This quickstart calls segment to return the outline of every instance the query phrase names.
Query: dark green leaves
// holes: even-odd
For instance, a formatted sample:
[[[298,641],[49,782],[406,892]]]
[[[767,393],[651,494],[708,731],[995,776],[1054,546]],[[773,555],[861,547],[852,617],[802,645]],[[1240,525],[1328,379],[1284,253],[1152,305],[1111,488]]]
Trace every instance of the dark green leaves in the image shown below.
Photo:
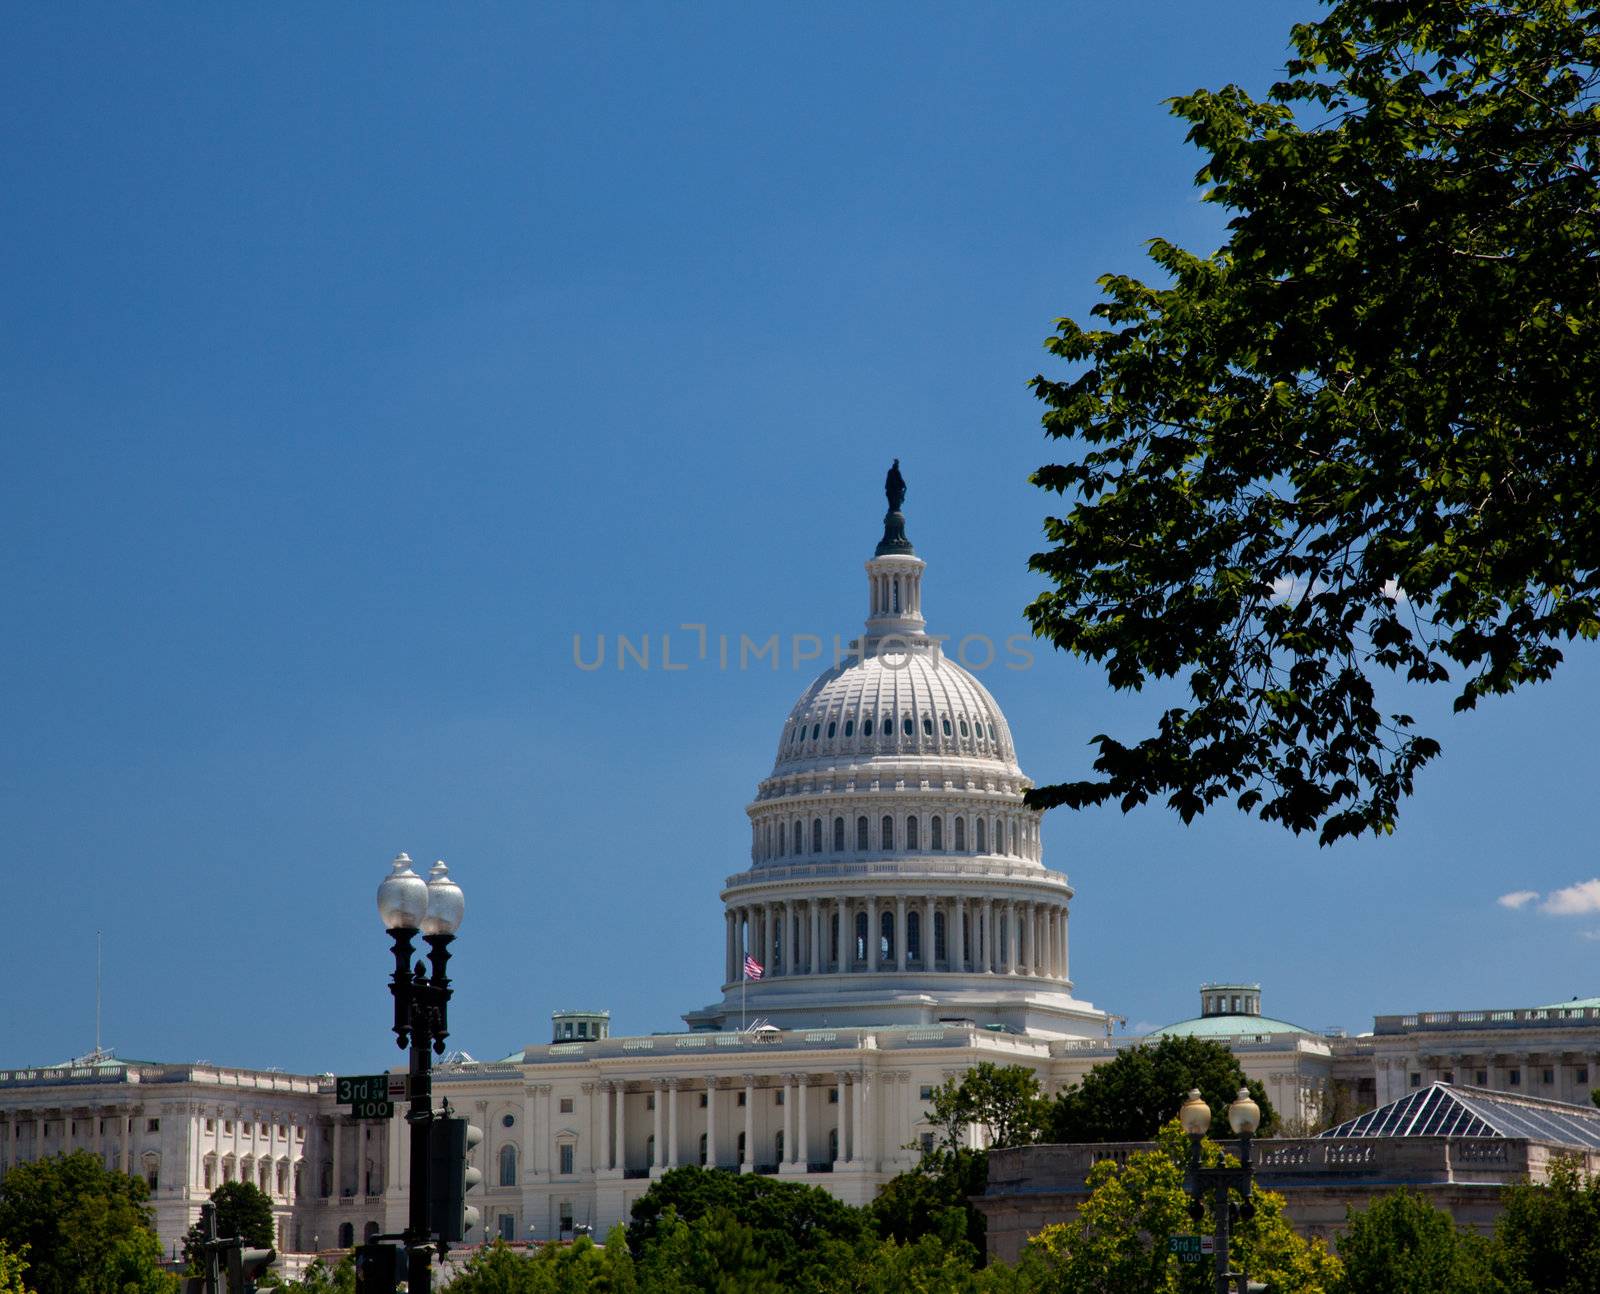
[[[1323,840],[1391,830],[1417,773],[1440,748],[1379,703],[1378,678],[1455,686],[1457,708],[1550,676],[1564,641],[1600,632],[1600,95],[1600,29],[1591,10],[1560,0],[1390,2],[1352,0],[1292,34],[1297,57],[1263,103],[1233,85],[1172,101],[1208,160],[1197,179],[1232,214],[1227,244],[1203,258],[1156,239],[1149,249],[1168,286],[1108,274],[1092,329],[1063,319],[1047,347],[1074,372],[1035,380],[1047,432],[1073,451],[1032,478],[1068,505],[1044,524],[1050,546],[1030,563],[1053,583],[1028,609],[1036,634],[1104,666],[1114,688],[1139,690],[1150,678],[1184,677],[1190,697],[1135,743],[1097,737],[1096,779],[1038,788],[1035,805],[1166,802],[1187,820],[1220,799]]]

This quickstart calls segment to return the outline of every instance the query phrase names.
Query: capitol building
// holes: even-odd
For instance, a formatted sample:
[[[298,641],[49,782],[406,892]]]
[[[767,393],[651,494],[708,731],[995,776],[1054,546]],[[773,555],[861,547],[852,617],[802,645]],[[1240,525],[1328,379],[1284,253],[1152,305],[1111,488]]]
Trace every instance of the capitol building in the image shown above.
[[[999,704],[974,675],[944,654],[924,619],[924,562],[907,536],[898,469],[892,471],[882,537],[866,562],[866,622],[845,660],[816,678],[781,722],[773,763],[749,803],[750,859],[722,882],[722,982],[677,1032],[612,1037],[605,1011],[558,1011],[549,1037],[489,1063],[459,1057],[435,1069],[434,1093],[484,1130],[477,1201],[488,1237],[538,1241],[621,1223],[654,1177],[692,1163],[818,1185],[849,1203],[864,1203],[931,1144],[930,1103],[935,1088],[981,1062],[1030,1067],[1053,1094],[1140,1038],[1112,1034],[1112,1015],[1076,995],[1069,959],[1070,880],[1043,858],[1038,815],[1025,806],[1026,777]],[[252,1180],[274,1199],[282,1253],[336,1249],[405,1227],[408,1135],[403,1119],[357,1123],[335,1102],[331,1077],[126,1060],[99,1053],[65,1065],[0,1073],[0,1175],[15,1163],[78,1148],[147,1179],[163,1244],[176,1243],[218,1183]],[[1600,1061],[1600,1000],[1503,1011],[1380,1017],[1371,1036],[1335,1038],[1263,1015],[1259,983],[1203,985],[1197,1015],[1158,1032],[1206,1035],[1232,1048],[1291,1127],[1313,1124],[1337,1084],[1367,1107],[1439,1078],[1584,1101]]]

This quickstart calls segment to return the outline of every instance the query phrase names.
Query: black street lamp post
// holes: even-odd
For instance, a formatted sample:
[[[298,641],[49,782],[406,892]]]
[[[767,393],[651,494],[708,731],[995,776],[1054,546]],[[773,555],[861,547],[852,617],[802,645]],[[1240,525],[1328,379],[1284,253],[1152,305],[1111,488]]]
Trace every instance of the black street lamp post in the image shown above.
[[[390,986],[394,1001],[393,1031],[399,1048],[409,1047],[409,1105],[406,1117],[410,1130],[409,1209],[404,1241],[407,1257],[407,1283],[410,1294],[430,1294],[434,1241],[429,1216],[430,1129],[434,1118],[431,1089],[431,1054],[443,1054],[448,1033],[447,1010],[452,991],[447,973],[450,945],[464,915],[464,896],[441,861],[434,864],[426,883],[412,871],[410,858],[404,852],[394,859],[392,870],[379,887],[377,899],[380,915],[393,940],[394,968]],[[415,936],[420,932],[428,946],[428,967],[420,959],[413,963]]]
[[[1248,1221],[1255,1213],[1252,1197],[1253,1167],[1251,1153],[1252,1138],[1260,1123],[1260,1109],[1243,1087],[1227,1110],[1229,1123],[1240,1143],[1240,1164],[1236,1167],[1220,1165],[1204,1168],[1201,1164],[1201,1143],[1212,1123],[1212,1111],[1194,1088],[1178,1114],[1191,1143],[1185,1188],[1191,1196],[1190,1215],[1197,1223],[1203,1216],[1203,1196],[1207,1187],[1213,1188],[1215,1294],[1229,1294],[1231,1280],[1237,1277],[1239,1294],[1248,1289],[1246,1273],[1230,1271],[1229,1253],[1230,1227],[1236,1207],[1229,1200],[1229,1189],[1237,1189],[1243,1198],[1237,1209],[1238,1218]]]

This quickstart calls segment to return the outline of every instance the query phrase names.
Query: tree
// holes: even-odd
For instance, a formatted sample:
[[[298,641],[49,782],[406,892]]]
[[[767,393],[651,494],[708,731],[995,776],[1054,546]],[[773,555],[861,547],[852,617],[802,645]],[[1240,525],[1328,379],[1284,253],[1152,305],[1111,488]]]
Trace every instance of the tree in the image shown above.
[[[976,1125],[985,1129],[988,1148],[1003,1148],[1037,1141],[1049,1104],[1041,1095],[1036,1072],[1024,1065],[997,1066],[991,1062],[981,1062],[958,1079],[949,1079],[934,1092],[929,1120],[941,1128],[943,1143],[952,1153],[964,1144],[966,1128]]]
[[[1115,689],[1186,674],[1188,696],[1134,742],[1097,735],[1096,778],[1030,790],[1032,807],[1165,801],[1187,821],[1220,799],[1322,841],[1394,829],[1400,804],[1440,745],[1378,695],[1391,679],[1450,686],[1457,710],[1552,675],[1566,641],[1600,635],[1600,124],[1596,114],[1600,37],[1592,5],[1569,0],[1338,0],[1321,22],[1294,26],[1288,76],[1258,101],[1234,85],[1171,100],[1206,160],[1196,179],[1231,217],[1223,246],[1202,257],[1155,238],[1149,250],[1167,285],[1107,274],[1092,328],[1062,318],[1046,348],[1078,369],[1064,380],[1034,379],[1048,434],[1074,446],[1075,458],[1034,473],[1037,486],[1072,497],[1030,565],[1054,583],[1027,610],[1036,634],[1104,666]]]
[[[276,1245],[276,1225],[270,1197],[252,1183],[244,1181],[225,1181],[213,1190],[209,1198],[215,1208],[216,1235],[220,1238],[240,1236],[250,1247],[269,1248]],[[204,1236],[199,1224],[190,1227],[183,1240],[183,1253],[191,1271],[199,1273],[202,1265]]]
[[[1496,1270],[1509,1290],[1558,1294],[1590,1294],[1600,1290],[1600,1177],[1584,1177],[1572,1160],[1562,1159],[1553,1164],[1547,1184],[1520,1183],[1505,1189],[1504,1210],[1496,1225]]]
[[[304,1271],[299,1280],[285,1280],[270,1270],[258,1284],[262,1287],[275,1287],[282,1294],[355,1294],[355,1268],[353,1256],[346,1253],[331,1270],[320,1258],[315,1258]]]
[[[30,1288],[41,1294],[171,1294],[176,1288],[175,1278],[161,1269],[162,1249],[149,1221],[148,1188],[142,1179],[106,1170],[97,1156],[81,1151],[12,1166],[0,1182],[0,1238],[14,1253],[26,1246]]]
[[[1021,1265],[1039,1290],[1115,1290],[1119,1294],[1196,1294],[1211,1288],[1211,1272],[1202,1264],[1183,1264],[1168,1249],[1172,1234],[1212,1231],[1209,1192],[1202,1222],[1192,1222],[1183,1181],[1188,1139],[1174,1120],[1160,1131],[1156,1149],[1130,1155],[1125,1165],[1104,1159],[1092,1167],[1088,1180],[1091,1195],[1071,1221],[1046,1227],[1032,1241]],[[1255,1191],[1255,1216],[1233,1226],[1230,1254],[1234,1267],[1275,1291],[1315,1294],[1331,1289],[1340,1265],[1320,1241],[1305,1242],[1294,1233],[1283,1214],[1283,1197],[1271,1191]],[[1209,1140],[1202,1145],[1203,1161],[1213,1165],[1223,1156]]]
[[[1245,1086],[1262,1111],[1258,1135],[1269,1136],[1276,1131],[1278,1117],[1261,1083],[1246,1079],[1234,1055],[1218,1042],[1182,1035],[1163,1037],[1154,1046],[1142,1045],[1122,1050],[1114,1059],[1092,1068],[1079,1083],[1060,1093],[1049,1115],[1045,1137],[1056,1143],[1149,1140],[1175,1115],[1192,1088],[1198,1088],[1213,1112],[1212,1136],[1232,1137],[1225,1110]]]
[[[23,1276],[28,1267],[25,1247],[20,1251],[14,1251],[8,1248],[4,1242],[0,1242],[0,1294],[27,1294]]]
[[[1487,1244],[1480,1238],[1458,1231],[1451,1217],[1415,1194],[1401,1189],[1378,1199],[1365,1210],[1348,1210],[1349,1228],[1337,1244],[1343,1272],[1334,1294],[1479,1294],[1494,1287],[1488,1268]]]
[[[661,1237],[664,1228],[673,1232],[673,1244],[681,1246],[704,1243],[714,1248],[734,1244],[737,1238],[725,1233],[727,1218],[747,1227],[764,1266],[770,1265],[787,1285],[795,1285],[813,1247],[825,1240],[854,1241],[868,1234],[869,1220],[865,1211],[844,1204],[822,1189],[758,1175],[733,1174],[686,1165],[663,1174],[634,1204],[627,1239],[636,1261],[643,1262],[649,1248]],[[721,1220],[704,1232],[680,1236],[675,1229],[679,1224],[694,1226],[715,1213]]]

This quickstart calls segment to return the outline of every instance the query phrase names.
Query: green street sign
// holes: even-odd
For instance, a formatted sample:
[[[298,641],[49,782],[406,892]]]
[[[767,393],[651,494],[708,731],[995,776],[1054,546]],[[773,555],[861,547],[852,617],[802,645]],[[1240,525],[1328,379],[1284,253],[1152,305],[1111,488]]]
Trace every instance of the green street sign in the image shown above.
[[[389,1098],[389,1076],[385,1074],[357,1076],[341,1076],[336,1079],[336,1101],[341,1104],[356,1104],[366,1102],[387,1102]]]
[[[1169,1237],[1169,1251],[1181,1261],[1189,1263],[1199,1262],[1214,1251],[1214,1237],[1195,1234],[1179,1234]]]

